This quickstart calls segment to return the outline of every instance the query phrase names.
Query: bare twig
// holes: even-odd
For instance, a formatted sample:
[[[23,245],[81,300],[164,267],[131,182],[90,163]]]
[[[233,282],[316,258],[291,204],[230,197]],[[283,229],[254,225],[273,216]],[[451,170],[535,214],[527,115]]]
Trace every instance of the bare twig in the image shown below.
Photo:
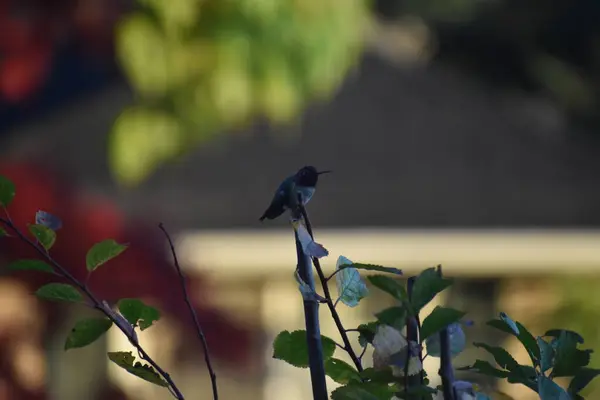
[[[327,279],[324,274],[318,258],[313,258],[313,262],[323,288],[324,297],[327,299],[327,305],[344,344],[344,349],[349,355],[359,372],[363,372],[363,369],[361,361],[353,349],[336,309],[329,290]],[[299,201],[299,208],[310,236],[314,238],[313,232],[307,212],[301,201]]]
[[[408,316],[406,324],[407,329],[406,333],[407,343],[407,351],[406,362],[404,370],[405,387],[405,391],[407,391],[411,388],[418,386],[422,384],[421,377],[422,374],[418,376],[410,376],[409,373],[410,360],[412,353],[411,342],[419,343],[419,328],[418,316]],[[412,297],[413,287],[416,280],[416,277],[409,277],[407,283],[407,293],[410,301]]]
[[[161,368],[146,352],[133,335],[115,319],[114,315],[111,314],[110,310],[105,308],[101,301],[91,292],[87,285],[81,282],[76,278],[65,268],[52,258],[46,250],[37,243],[34,242],[26,236],[13,224],[12,220],[8,220],[0,217],[0,222],[16,234],[21,240],[25,242],[51,264],[57,271],[59,275],[63,277],[79,288],[88,298],[92,303],[92,307],[100,311],[112,321],[125,335],[136,349],[141,357],[151,365],[165,380],[169,386],[175,398],[179,400],[184,400],[184,396],[174,382],[168,373]]]
[[[326,282],[327,282],[333,278],[338,272],[342,271],[342,269],[336,269],[331,275],[326,278]],[[308,231],[308,228],[307,229]]]
[[[452,365],[450,342],[449,334],[447,328],[445,328],[440,331],[440,365],[439,374],[442,381],[444,400],[453,400],[456,398],[454,390],[454,373]],[[440,277],[442,276],[442,266],[438,264],[437,271]]]
[[[173,258],[175,267],[179,276],[184,298],[189,310],[195,325],[197,333],[202,343],[205,362],[208,369],[211,381],[214,400],[218,400],[218,390],[216,380],[216,374],[213,368],[210,357],[208,344],[194,308],[190,300],[186,284],[186,279],[181,269],[172,240],[169,234],[162,223],[160,223],[159,227],[167,238]]]

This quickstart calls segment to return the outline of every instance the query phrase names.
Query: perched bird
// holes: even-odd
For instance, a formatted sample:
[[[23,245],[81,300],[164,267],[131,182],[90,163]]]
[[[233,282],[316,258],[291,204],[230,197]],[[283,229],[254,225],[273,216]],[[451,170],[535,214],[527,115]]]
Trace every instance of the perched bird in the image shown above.
[[[293,175],[285,179],[279,186],[270,204],[261,217],[260,220],[268,219],[272,220],[278,217],[288,209],[295,209],[297,205],[298,192],[302,195],[303,205],[306,205],[311,199],[314,193],[318,181],[319,175],[331,172],[332,171],[318,171],[314,166],[305,166]]]

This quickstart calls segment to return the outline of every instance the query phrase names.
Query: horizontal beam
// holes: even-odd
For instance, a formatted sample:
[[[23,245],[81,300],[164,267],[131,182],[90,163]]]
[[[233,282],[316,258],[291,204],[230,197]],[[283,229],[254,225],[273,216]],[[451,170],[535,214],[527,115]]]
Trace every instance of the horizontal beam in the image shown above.
[[[450,275],[491,276],[534,274],[585,273],[600,272],[600,230],[411,230],[389,229],[316,229],[316,240],[329,250],[330,255],[321,262],[326,270],[333,271],[338,256],[343,255],[354,261],[400,268],[411,273],[439,264],[443,264],[445,273]],[[266,274],[292,274],[296,263],[294,237],[292,229],[278,230],[229,230],[184,232],[177,237],[176,244],[180,258],[187,268],[195,269],[218,277],[235,276],[254,276]]]

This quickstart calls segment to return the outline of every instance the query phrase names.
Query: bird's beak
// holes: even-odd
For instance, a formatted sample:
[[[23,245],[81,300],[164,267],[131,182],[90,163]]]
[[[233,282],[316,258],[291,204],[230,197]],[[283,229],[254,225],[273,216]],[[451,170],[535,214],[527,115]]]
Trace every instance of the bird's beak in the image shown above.
[[[329,173],[334,172],[330,170],[327,170],[323,171],[317,172],[318,175]]]

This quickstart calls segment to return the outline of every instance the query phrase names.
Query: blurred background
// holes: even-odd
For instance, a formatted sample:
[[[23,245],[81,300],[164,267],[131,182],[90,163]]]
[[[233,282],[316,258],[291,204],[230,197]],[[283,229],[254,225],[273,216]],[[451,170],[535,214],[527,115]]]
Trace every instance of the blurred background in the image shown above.
[[[280,330],[304,329],[302,303],[292,274],[296,262],[292,232],[285,219],[258,223],[279,181],[306,164],[335,171],[323,178],[309,209],[318,240],[331,251],[324,268],[333,271],[337,256],[402,268],[409,274],[440,263],[458,281],[436,301],[466,310],[476,324],[467,331],[468,339],[504,344],[525,363],[528,357],[517,344],[482,324],[503,310],[541,336],[550,327],[581,331],[589,347],[600,348],[599,242],[600,210],[600,3],[593,0],[369,0],[0,0],[0,173],[16,182],[17,196],[9,212],[23,228],[39,208],[62,217],[64,225],[52,254],[80,278],[86,251],[93,243],[109,237],[132,245],[122,256],[97,271],[90,284],[98,296],[112,302],[124,297],[138,297],[159,307],[163,315],[160,324],[139,335],[151,355],[170,373],[189,399],[212,398],[201,349],[183,303],[166,244],[156,224],[163,222],[173,235],[216,366],[222,399],[310,399],[309,373],[271,359],[271,342]],[[90,311],[70,305],[40,302],[31,293],[48,279],[37,274],[3,274],[0,279],[0,399],[129,399],[167,399],[169,394],[110,365],[104,352],[130,348],[115,328],[91,347],[63,352],[64,340],[74,321]],[[357,309],[340,309],[346,328],[373,319],[373,313],[391,303],[375,290]],[[17,242],[9,238],[0,242],[0,266],[33,253]],[[498,383],[495,389],[524,400],[536,398],[525,388]],[[337,339],[335,328],[323,307],[322,332]],[[455,361],[456,366],[469,364],[482,353],[470,349]],[[598,398],[600,386],[592,385],[584,397]],[[425,364],[435,374],[435,359]],[[474,379],[492,390],[494,383]]]

